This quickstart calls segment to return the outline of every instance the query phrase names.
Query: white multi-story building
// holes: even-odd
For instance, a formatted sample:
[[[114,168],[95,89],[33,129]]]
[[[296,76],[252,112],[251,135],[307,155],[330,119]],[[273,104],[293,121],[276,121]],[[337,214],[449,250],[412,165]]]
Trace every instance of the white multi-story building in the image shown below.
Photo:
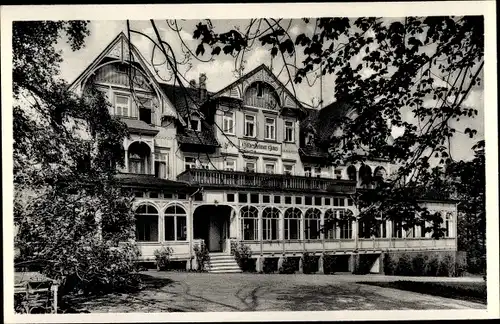
[[[306,109],[263,64],[214,94],[206,90],[207,79],[203,74],[187,87],[159,82],[151,72],[135,47],[130,50],[126,36],[120,33],[71,85],[71,90],[82,93],[91,84],[104,91],[111,103],[111,114],[118,116],[128,125],[131,136],[124,140],[125,167],[118,176],[122,184],[135,192],[136,232],[143,260],[153,260],[153,252],[165,244],[173,249],[173,259],[187,262],[187,268],[192,266],[193,246],[203,240],[211,253],[230,255],[230,242],[243,241],[250,247],[255,258],[301,255],[305,251],[319,255],[324,252],[349,256],[355,253],[381,254],[387,251],[456,251],[456,203],[449,201],[421,201],[433,211],[440,211],[445,221],[446,233],[444,238],[435,241],[428,232],[424,236],[418,227],[405,231],[400,224],[384,223],[375,236],[366,233],[357,221],[338,222],[321,232],[325,219],[358,214],[350,196],[359,188],[370,188],[372,176],[387,177],[394,172],[395,166],[383,160],[335,168],[327,164],[326,152],[315,146],[315,138],[332,132],[320,124],[322,120],[349,112],[336,102],[319,110]]]

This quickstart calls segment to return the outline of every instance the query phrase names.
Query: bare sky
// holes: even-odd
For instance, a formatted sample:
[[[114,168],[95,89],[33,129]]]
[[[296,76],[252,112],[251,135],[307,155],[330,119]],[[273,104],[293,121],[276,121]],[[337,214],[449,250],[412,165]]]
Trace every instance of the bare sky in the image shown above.
[[[73,53],[63,41],[57,47],[63,51],[63,61],[61,65],[61,77],[69,82],[74,81],[78,76],[121,31],[127,34],[126,21],[122,20],[114,21],[91,21],[90,26],[91,35],[86,39],[86,48]],[[465,101],[465,105],[478,109],[479,115],[474,119],[461,120],[453,125],[458,130],[452,141],[451,153],[454,159],[468,159],[472,157],[471,147],[478,139],[484,139],[484,104],[482,87],[476,87]],[[187,80],[193,79],[198,80],[199,73],[205,73],[207,77],[207,87],[209,91],[218,91],[238,78],[234,72],[235,64],[233,57],[221,54],[214,61],[206,63],[192,59],[190,64],[178,66]],[[296,93],[298,99],[309,105],[318,103],[320,96],[320,82],[316,81],[311,87],[305,80],[300,85],[292,85],[280,59],[274,59],[272,66],[274,72],[278,77],[291,91]],[[256,41],[245,57],[245,73],[263,63],[269,66],[271,62],[271,57],[268,49],[260,48],[260,42]],[[156,23],[162,37],[171,45],[178,61],[182,61],[184,56],[179,35],[168,27],[167,22],[158,20]],[[132,34],[131,38],[133,43],[145,57],[147,61],[151,62],[153,44],[144,36]],[[183,40],[194,52],[197,42],[191,38],[193,28],[198,21],[188,20],[179,22],[179,27],[183,28],[180,34]],[[323,78],[323,100],[325,105],[335,101],[333,88],[335,83],[335,76],[326,74]],[[233,28],[243,27],[248,24],[248,20],[211,20],[217,31],[226,31]],[[130,28],[138,30],[156,39],[150,21],[130,21]],[[292,37],[312,27],[306,25],[298,19],[294,19],[290,25],[289,32]],[[463,133],[466,127],[474,128],[479,132],[473,140]],[[157,66],[159,75],[165,79],[169,76],[164,65]],[[156,65],[165,60],[157,50],[152,60]],[[393,129],[393,136],[397,137],[401,130]],[[301,62],[300,52],[296,61]],[[410,113],[407,118],[412,119]]]

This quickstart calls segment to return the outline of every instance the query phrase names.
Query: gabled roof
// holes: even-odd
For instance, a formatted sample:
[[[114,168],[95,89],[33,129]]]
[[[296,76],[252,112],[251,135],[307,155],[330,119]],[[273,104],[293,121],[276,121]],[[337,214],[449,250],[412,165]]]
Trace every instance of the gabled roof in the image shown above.
[[[275,81],[278,86],[282,88],[285,93],[289,96],[300,109],[304,109],[302,104],[285,86],[274,74],[265,64],[262,64],[257,67],[236,80],[232,83],[215,93],[213,94],[213,98],[221,96],[225,92],[240,84],[244,81],[262,70],[263,70]]]
[[[105,48],[81,74],[70,84],[69,89],[73,90],[93,72],[103,62],[108,58],[113,57],[127,63],[136,65],[138,64],[146,75],[155,89],[165,97],[163,99],[167,102],[167,107],[163,107],[162,115],[166,115],[178,118],[177,112],[162,89],[156,78],[147,65],[145,60],[140,52],[133,44],[129,43],[129,40],[123,32],[120,32]]]

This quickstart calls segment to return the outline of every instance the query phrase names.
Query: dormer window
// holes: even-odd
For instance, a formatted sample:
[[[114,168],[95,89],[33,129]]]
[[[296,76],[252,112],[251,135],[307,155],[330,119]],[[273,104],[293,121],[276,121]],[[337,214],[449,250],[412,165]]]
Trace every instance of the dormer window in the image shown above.
[[[305,144],[308,145],[313,145],[314,143],[314,135],[313,133],[309,133],[306,135]]]
[[[191,116],[190,123],[189,125],[191,130],[200,131],[201,131],[201,122],[199,118],[195,116]]]
[[[152,115],[153,109],[152,100],[149,98],[138,98],[139,112],[139,119],[147,123],[148,124],[152,124]]]

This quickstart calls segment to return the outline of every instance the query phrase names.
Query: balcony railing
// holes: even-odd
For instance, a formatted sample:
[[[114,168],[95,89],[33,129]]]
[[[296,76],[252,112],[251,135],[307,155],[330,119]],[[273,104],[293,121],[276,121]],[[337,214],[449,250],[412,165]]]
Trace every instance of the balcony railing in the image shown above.
[[[280,174],[274,174],[258,173],[235,171],[209,170],[205,169],[189,169],[178,175],[176,179],[193,184],[203,185],[209,187],[239,188],[246,189],[264,189],[278,191],[293,191],[306,192],[304,191],[319,192],[354,193],[356,188],[356,182],[349,180],[332,179],[312,177],[295,176]]]

